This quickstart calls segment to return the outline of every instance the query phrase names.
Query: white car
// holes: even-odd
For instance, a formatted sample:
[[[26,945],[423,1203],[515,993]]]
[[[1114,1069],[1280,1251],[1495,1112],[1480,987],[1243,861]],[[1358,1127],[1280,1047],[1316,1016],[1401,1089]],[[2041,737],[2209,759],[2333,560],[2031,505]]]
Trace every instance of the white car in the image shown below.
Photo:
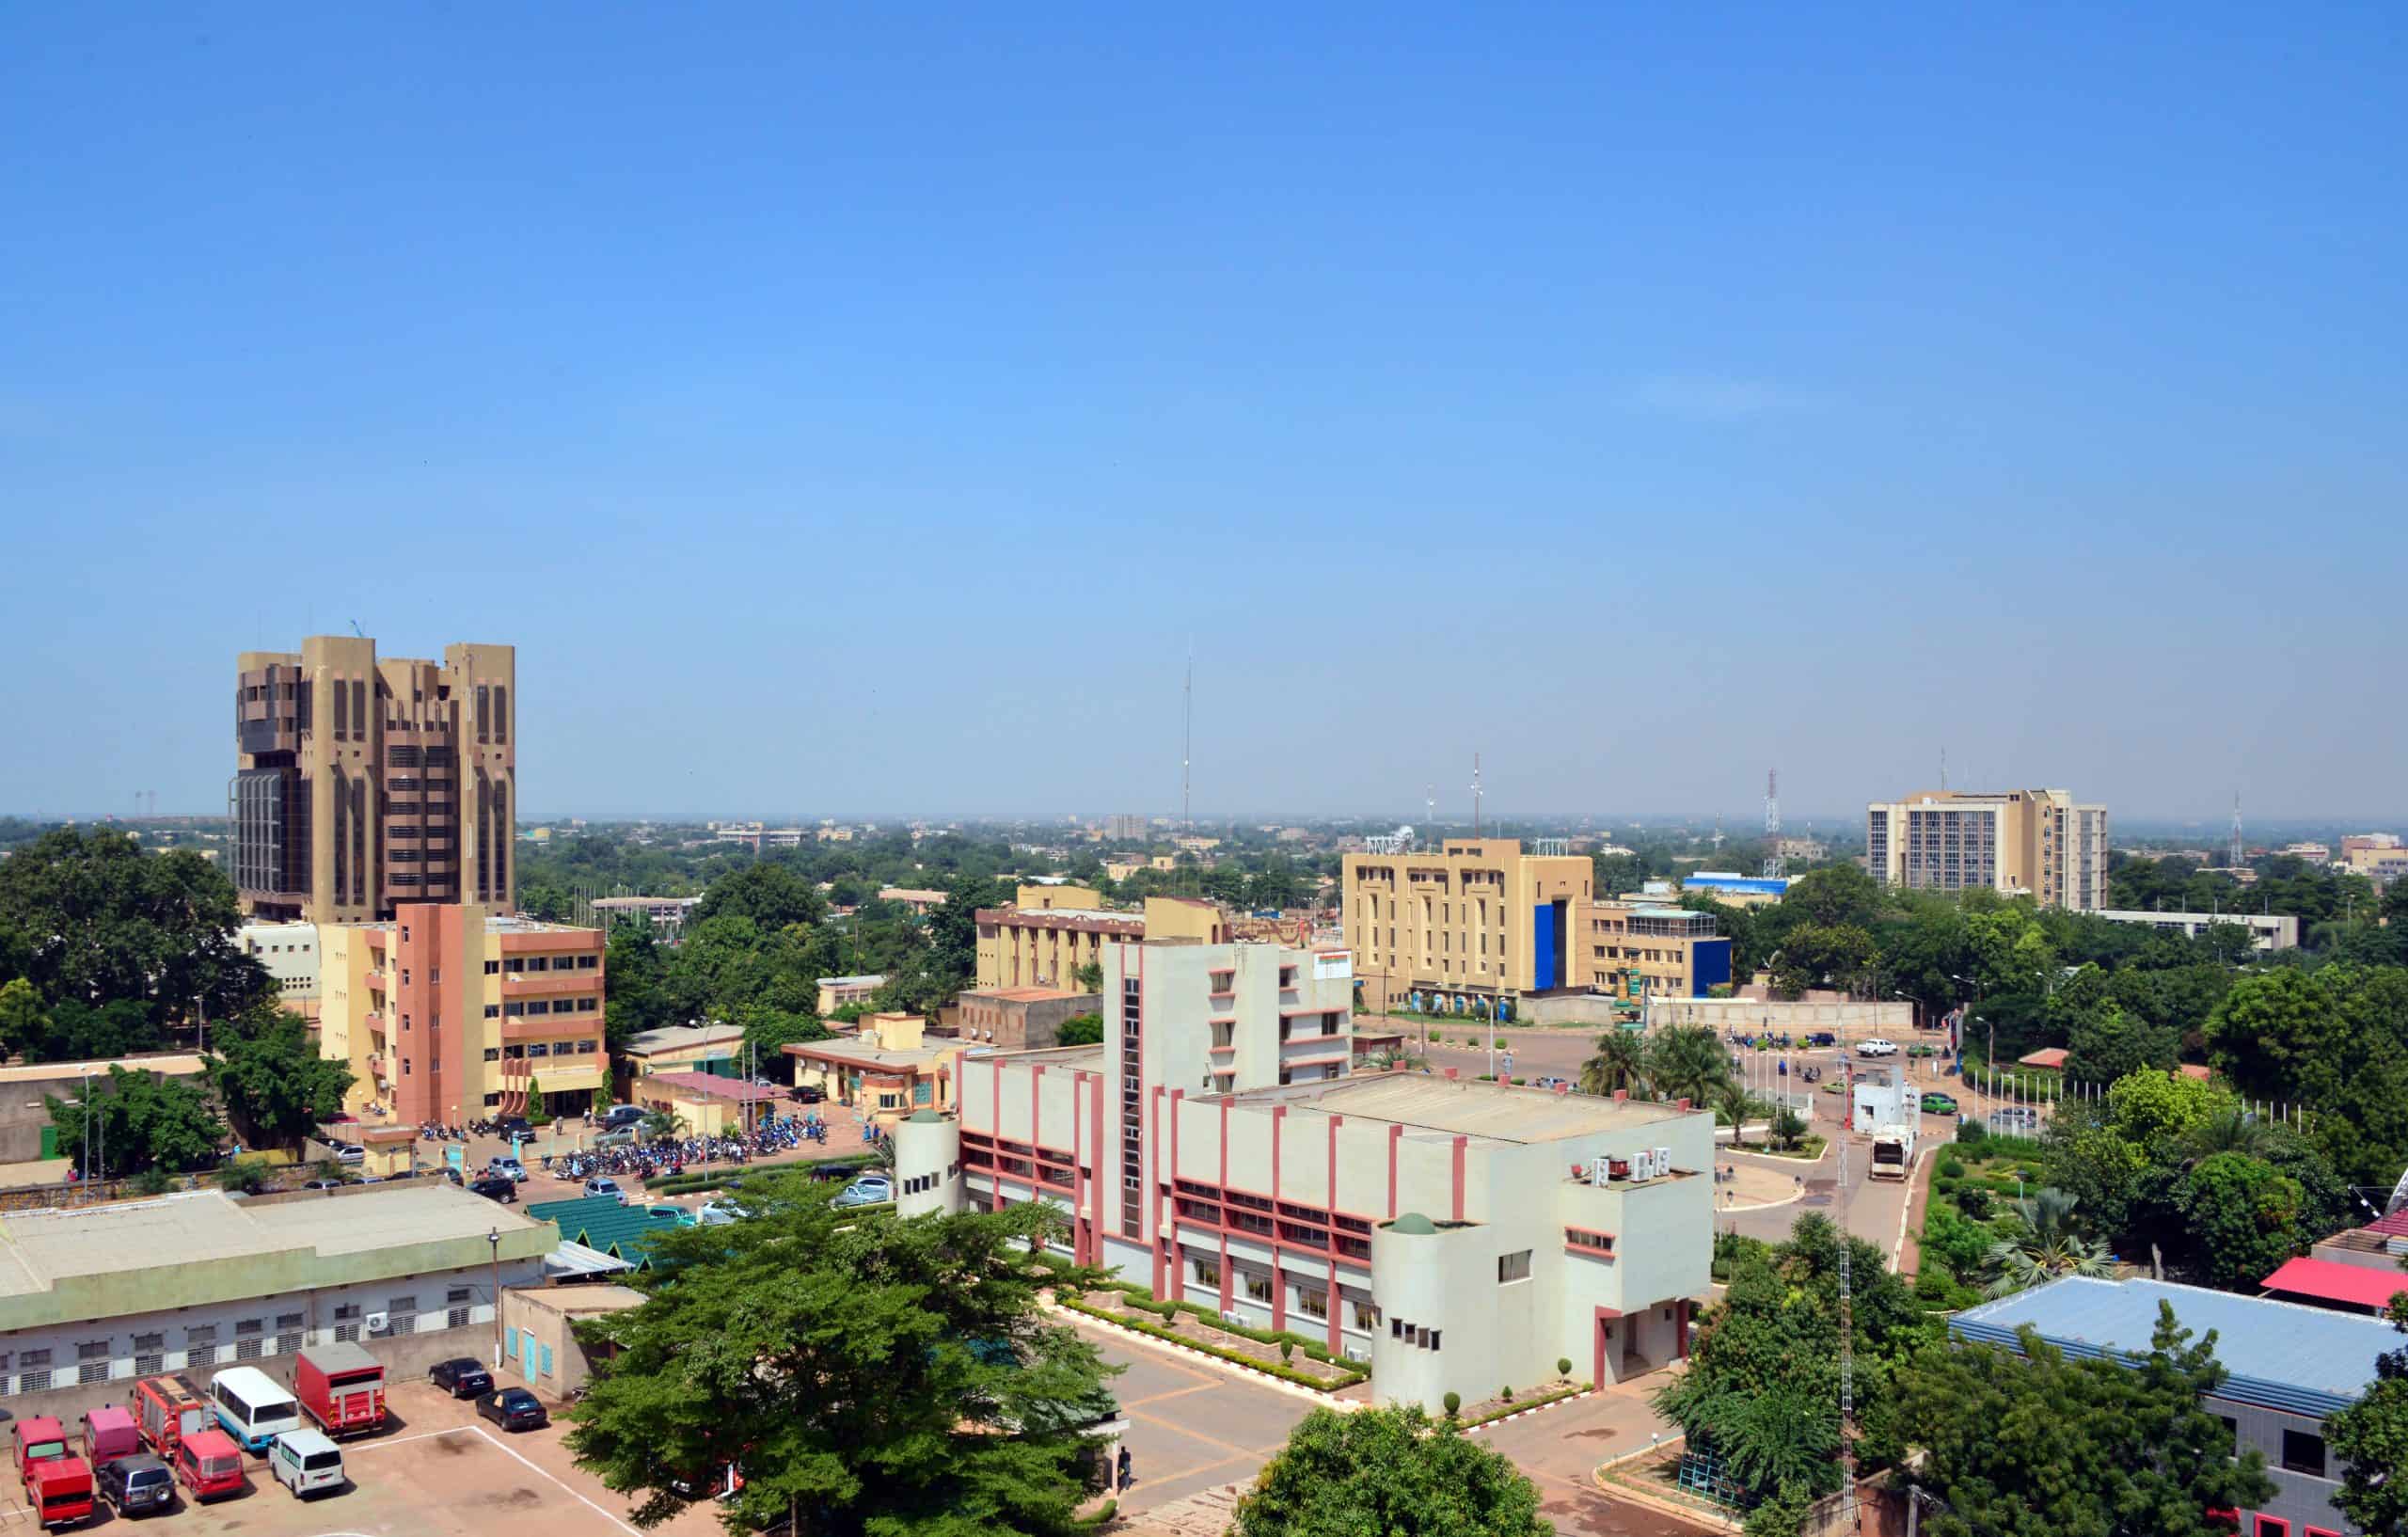
[[[613,1180],[608,1177],[597,1176],[587,1179],[581,1188],[585,1196],[610,1196],[615,1198],[620,1205],[626,1205],[628,1198],[625,1190]]]
[[[1871,1058],[1893,1056],[1899,1054],[1899,1047],[1895,1042],[1878,1038],[1859,1041],[1854,1049],[1860,1056]]]
[[[724,1226],[748,1218],[752,1213],[737,1202],[721,1197],[707,1201],[696,1212],[696,1224],[703,1227]]]

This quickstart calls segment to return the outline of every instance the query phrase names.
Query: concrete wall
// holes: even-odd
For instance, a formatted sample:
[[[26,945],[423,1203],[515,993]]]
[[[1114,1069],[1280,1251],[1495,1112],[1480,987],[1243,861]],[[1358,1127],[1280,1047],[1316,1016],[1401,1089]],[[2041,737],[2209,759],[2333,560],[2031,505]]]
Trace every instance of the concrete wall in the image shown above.
[[[1577,1024],[1602,1028],[1616,1023],[1615,999],[1606,994],[1584,992],[1560,992],[1529,995],[1520,1004],[1518,1011],[1522,1022],[1544,1025]]]
[[[1914,1005],[1902,1001],[1845,1002],[1835,1001],[1785,1002],[1737,999],[1656,998],[1649,1001],[1649,1025],[1705,1025],[1719,1032],[1730,1029],[1799,1033],[1822,1030],[1893,1034],[1900,1039],[1913,1032]]]

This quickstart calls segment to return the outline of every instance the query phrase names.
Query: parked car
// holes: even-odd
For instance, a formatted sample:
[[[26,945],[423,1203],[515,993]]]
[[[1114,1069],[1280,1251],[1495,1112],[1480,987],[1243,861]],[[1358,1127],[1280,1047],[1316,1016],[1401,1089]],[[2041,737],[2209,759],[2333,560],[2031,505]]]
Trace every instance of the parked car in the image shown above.
[[[646,1209],[645,1215],[648,1220],[665,1226],[689,1227],[697,1225],[697,1219],[694,1213],[682,1207],[672,1205],[655,1205]]]
[[[889,1177],[879,1174],[863,1174],[847,1185],[832,1203],[843,1208],[887,1202],[894,1199],[893,1182]]]
[[[524,1116],[505,1116],[497,1118],[494,1124],[495,1134],[506,1140],[531,1140],[533,1133],[532,1124]]]
[[[203,1501],[241,1494],[246,1486],[242,1447],[222,1430],[211,1428],[185,1434],[177,1441],[173,1466],[178,1482],[183,1484],[195,1500]]]
[[[1819,1031],[1808,1034],[1803,1038],[1804,1044],[1810,1047],[1829,1048],[1838,1044],[1838,1036],[1832,1031]]]
[[[749,1218],[752,1213],[737,1202],[722,1196],[714,1198],[705,1203],[696,1212],[696,1225],[705,1227],[722,1226]]]
[[[363,1148],[356,1144],[339,1142],[330,1144],[336,1160],[346,1165],[353,1165],[364,1162],[365,1155]]]
[[[627,1194],[612,1178],[596,1176],[585,1180],[582,1188],[582,1194],[587,1196],[612,1196],[622,1205],[627,1204]]]
[[[634,1126],[641,1122],[645,1113],[641,1106],[630,1104],[612,1105],[602,1117],[600,1124],[603,1130],[611,1131]]]
[[[322,1191],[344,1188],[347,1182],[340,1180],[306,1180],[300,1188],[312,1191]]]
[[[527,1178],[527,1172],[519,1159],[509,1156],[496,1156],[489,1161],[488,1172],[510,1180],[514,1182],[523,1182]]]
[[[1941,1115],[1956,1115],[1960,1107],[1953,1097],[1944,1093],[1931,1092],[1922,1096],[1921,1107],[1924,1112]]]
[[[1855,1049],[1858,1055],[1868,1058],[1888,1057],[1898,1055],[1899,1048],[1895,1042],[1881,1038],[1875,1038],[1857,1042]]]
[[[173,1472],[164,1459],[144,1451],[103,1461],[95,1471],[95,1488],[101,1498],[120,1516],[132,1517],[172,1511],[176,1501]]]
[[[471,1357],[457,1357],[436,1363],[429,1371],[429,1379],[432,1385],[444,1390],[454,1399],[478,1399],[494,1390],[491,1375],[483,1364]]]
[[[635,1126],[629,1125],[605,1132],[595,1137],[594,1146],[596,1149],[633,1146],[638,1140],[639,1133]]]
[[[797,1086],[791,1092],[791,1096],[798,1103],[812,1104],[825,1102],[825,1088],[815,1085]]]
[[[478,1414],[510,1431],[539,1428],[548,1424],[548,1417],[539,1400],[529,1390],[517,1387],[508,1387],[485,1394],[478,1402]]]
[[[470,1193],[505,1204],[515,1203],[516,1199],[516,1184],[508,1178],[497,1175],[487,1175],[470,1181],[467,1187]]]
[[[273,1477],[287,1487],[296,1498],[305,1498],[315,1494],[340,1490],[346,1482],[341,1452],[331,1439],[320,1432],[305,1428],[280,1434],[270,1450],[268,1463]]]

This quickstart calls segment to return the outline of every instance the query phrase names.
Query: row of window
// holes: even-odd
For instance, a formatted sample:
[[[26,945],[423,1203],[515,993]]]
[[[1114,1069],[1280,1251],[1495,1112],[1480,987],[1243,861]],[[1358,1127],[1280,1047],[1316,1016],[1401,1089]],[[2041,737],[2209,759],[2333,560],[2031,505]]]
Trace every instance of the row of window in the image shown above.
[[[598,952],[583,952],[571,955],[515,955],[507,959],[508,971],[522,974],[560,972],[597,970],[602,962]],[[484,961],[484,974],[499,975],[506,965],[502,958],[490,958]]]
[[[165,1331],[134,1333],[127,1355],[119,1355],[115,1337],[77,1342],[71,1366],[57,1360],[49,1347],[0,1353],[0,1397],[45,1392],[71,1386],[102,1384],[120,1377],[154,1375],[168,1370]],[[300,1352],[309,1336],[304,1312],[277,1313],[272,1323],[265,1318],[236,1321],[229,1339],[221,1339],[217,1324],[195,1324],[183,1328],[184,1368],[200,1368]],[[418,1297],[411,1294],[392,1297],[384,1307],[388,1334],[413,1335],[420,1324]],[[334,1327],[325,1333],[331,1340],[358,1340],[366,1318],[362,1304],[342,1304],[334,1308]],[[460,1328],[471,1323],[471,1288],[448,1288],[443,1328]],[[130,1372],[118,1370],[119,1363],[130,1363]]]

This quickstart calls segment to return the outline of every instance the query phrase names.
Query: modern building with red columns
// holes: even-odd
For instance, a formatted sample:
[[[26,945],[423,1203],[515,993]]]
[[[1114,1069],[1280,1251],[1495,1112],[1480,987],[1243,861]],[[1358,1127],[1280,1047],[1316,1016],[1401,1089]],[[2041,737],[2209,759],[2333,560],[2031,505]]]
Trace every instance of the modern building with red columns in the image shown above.
[[[1703,1110],[1397,1072],[1351,1072],[1352,961],[1346,949],[1153,941],[1103,946],[1105,1038],[1101,1045],[1006,1053],[967,1047],[955,1062],[955,1113],[915,1115],[896,1129],[898,1204],[902,1213],[1046,1201],[1066,1219],[1058,1252],[1257,1326],[1324,1336],[1331,1351],[1371,1360],[1380,1396],[1438,1407],[1450,1389],[1476,1402],[1504,1384],[1538,1383],[1564,1357],[1600,1383],[1619,1381],[1686,1355],[1690,1305],[1710,1284],[1713,1117]]]

